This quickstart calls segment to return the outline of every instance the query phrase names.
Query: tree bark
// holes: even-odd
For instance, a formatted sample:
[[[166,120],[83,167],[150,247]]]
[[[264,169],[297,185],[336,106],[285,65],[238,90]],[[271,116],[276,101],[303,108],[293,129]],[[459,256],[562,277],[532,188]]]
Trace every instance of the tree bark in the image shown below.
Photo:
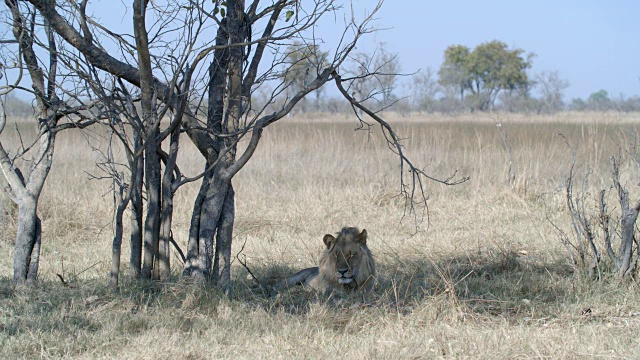
[[[27,284],[33,285],[37,282],[37,278],[39,267],[39,260],[41,247],[42,235],[42,225],[41,220],[36,212],[36,226],[35,237],[31,251],[31,256],[27,278]]]
[[[228,49],[227,79],[228,83],[227,94],[227,104],[223,119],[222,127],[227,136],[223,140],[224,148],[229,150],[219,155],[221,159],[220,163],[225,172],[236,162],[237,140],[237,135],[233,135],[240,129],[240,121],[244,113],[243,104],[243,64],[244,46],[235,46]],[[222,287],[225,293],[228,293],[230,282],[230,265],[233,227],[235,212],[234,193],[230,178],[227,178],[226,173],[222,171],[220,182],[221,186],[217,186],[218,198],[224,193],[217,218],[216,227],[217,234],[213,270],[211,274],[212,282]],[[245,0],[227,0],[228,13],[227,24],[229,41],[232,45],[244,42],[246,38],[244,10]]]
[[[121,248],[123,236],[123,220],[124,212],[127,206],[128,199],[122,199],[122,190],[120,193],[120,201],[117,207],[115,217],[115,233],[112,245],[112,262],[110,274],[110,285],[113,289],[117,289],[119,285],[120,266],[121,258]]]
[[[166,164],[162,181],[162,201],[161,228],[159,250],[158,256],[160,279],[168,279],[170,275],[170,243],[173,208],[173,184],[175,179],[174,172],[178,153],[180,129],[177,125],[172,132],[170,140],[170,146],[169,157]]]
[[[223,165],[218,163],[213,170],[203,180],[198,196],[195,201],[191,224],[187,261],[185,265],[185,274],[189,274],[198,281],[206,281],[212,274],[212,262],[214,251],[214,239],[228,184],[220,181],[220,175]],[[214,59],[209,68],[209,78],[208,91],[209,99],[207,117],[207,127],[215,133],[223,133],[222,121],[224,113],[224,97],[226,89],[227,80],[228,48],[214,50]],[[227,30],[228,18],[224,18],[216,34],[216,45],[228,45],[229,37]],[[213,138],[213,151],[208,155],[206,169],[217,161],[224,142],[218,138]]]
[[[198,259],[200,246],[199,245],[200,223],[202,209],[206,196],[207,189],[212,178],[211,172],[204,176],[199,192],[195,200],[192,213],[189,231],[189,236],[187,248],[187,255],[184,267],[183,276],[196,276],[195,274],[199,267]]]
[[[154,141],[150,141],[145,150],[145,166],[147,202],[147,210],[144,228],[144,247],[142,273],[142,277],[146,279],[152,278],[152,275],[157,278],[159,274],[157,272],[152,274],[152,271],[158,267],[153,265],[158,253],[160,221],[160,188],[161,184],[160,179],[160,161],[157,152],[157,146]]]
[[[144,250],[142,272],[142,278],[152,278],[152,270],[155,278],[159,277],[158,267],[153,265],[158,253],[160,222],[160,189],[161,185],[160,174],[160,161],[157,151],[160,146],[158,142],[159,131],[157,127],[159,120],[155,111],[155,86],[152,71],[148,37],[145,20],[147,0],[133,0],[133,20],[136,48],[138,57],[139,77],[141,93],[141,106],[143,122],[146,133],[147,145],[145,149],[145,166],[147,201],[147,214],[144,227]]]
[[[618,251],[618,270],[617,275],[622,278],[629,274],[634,270],[637,259],[633,262],[633,247],[635,240],[635,223],[638,217],[640,210],[640,201],[633,206],[630,205],[629,193],[627,189],[623,187],[620,181],[619,168],[620,160],[615,157],[610,157],[611,171],[614,186],[618,193],[619,200],[621,207],[621,217],[620,221],[621,227],[620,231],[621,241]]]
[[[213,283],[221,287],[227,295],[229,291],[230,279],[231,251],[233,228],[235,216],[235,193],[232,185],[230,183],[225,197],[220,218],[217,225],[216,250],[213,267],[212,276]]]
[[[18,226],[14,250],[14,282],[19,284],[27,281],[27,279],[35,280],[36,274],[29,275],[34,246],[37,242],[37,238],[41,236],[38,234],[37,207],[37,200],[32,197],[18,199]]]
[[[228,182],[221,179],[220,175],[215,173],[207,188],[205,199],[202,205],[200,216],[198,242],[198,253],[195,270],[191,275],[199,281],[209,280],[213,274],[212,269],[214,250],[214,246],[213,242],[215,237],[218,225],[228,188]]]
[[[143,226],[142,224],[143,216],[143,202],[142,198],[143,178],[143,163],[144,159],[142,156],[137,160],[135,168],[130,169],[135,173],[135,181],[129,186],[132,186],[131,199],[131,217],[130,221],[131,225],[130,236],[130,259],[129,264],[130,272],[130,276],[137,278],[141,278],[142,260]],[[141,134],[134,130],[134,149],[142,149],[142,141]]]

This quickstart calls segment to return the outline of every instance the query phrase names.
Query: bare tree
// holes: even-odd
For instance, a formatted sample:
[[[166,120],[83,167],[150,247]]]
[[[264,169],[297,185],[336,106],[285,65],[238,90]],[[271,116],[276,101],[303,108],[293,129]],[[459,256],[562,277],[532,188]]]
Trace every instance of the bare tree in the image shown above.
[[[52,164],[56,135],[61,130],[72,127],[85,127],[95,122],[100,116],[92,111],[93,104],[89,102],[71,106],[69,101],[63,101],[61,94],[65,94],[58,85],[65,81],[60,79],[58,45],[49,21],[38,22],[35,14],[31,9],[15,0],[5,0],[9,18],[4,20],[10,24],[15,41],[6,42],[17,45],[17,50],[8,49],[4,56],[12,56],[15,69],[18,73],[16,80],[1,87],[0,92],[4,95],[17,89],[31,93],[35,99],[35,118],[39,130],[30,144],[23,144],[11,154],[0,142],[0,166],[8,184],[8,194],[18,207],[18,227],[14,249],[14,282],[20,284],[25,282],[33,284],[37,278],[42,230],[42,224],[37,212],[39,198]],[[31,80],[31,89],[23,87],[21,81],[25,71]],[[4,130],[7,120],[3,105],[0,123],[0,133]],[[70,119],[70,123],[60,124],[62,118]],[[25,160],[22,169],[18,164],[20,160]],[[43,68],[43,64],[47,64],[48,68]],[[70,100],[79,100],[72,96]]]
[[[112,261],[112,285],[117,286],[122,235],[122,211],[130,201],[135,210],[132,220],[140,230],[142,179],[145,185],[146,200],[142,247],[134,245],[135,225],[132,231],[131,267],[145,278],[167,279],[171,268],[169,252],[174,194],[182,184],[203,179],[193,207],[183,274],[199,281],[209,280],[228,292],[230,284],[232,234],[235,218],[235,191],[231,180],[252,157],[258,146],[265,128],[287,115],[307,96],[329,82],[333,82],[353,108],[365,113],[379,124],[392,150],[399,155],[401,170],[401,189],[413,211],[416,198],[424,202],[425,179],[454,184],[464,180],[436,179],[414,165],[404,154],[401,141],[388,123],[362,103],[374,93],[390,99],[397,67],[396,57],[380,56],[367,59],[362,55],[357,56],[362,67],[352,76],[340,76],[339,69],[353,55],[356,45],[363,36],[373,31],[372,21],[383,2],[376,3],[365,17],[357,21],[354,13],[346,23],[340,43],[329,52],[312,45],[302,58],[309,64],[304,81],[293,92],[292,81],[281,73],[293,71],[289,48],[292,43],[319,44],[311,30],[322,17],[340,10],[335,0],[316,0],[303,3],[297,0],[259,1],[230,0],[224,1],[185,0],[172,2],[154,2],[135,0],[132,9],[134,34],[121,34],[87,15],[87,1],[57,4],[50,0],[27,0],[69,50],[67,54],[79,64],[78,76],[100,101],[102,108],[118,115],[109,119],[109,130],[128,148],[126,169],[106,168],[113,180],[117,209]],[[189,176],[181,173],[177,161],[178,141],[180,132],[186,133],[207,161],[202,173]],[[267,100],[258,108],[252,101],[252,95],[258,88],[267,86],[272,90]],[[370,78],[376,79],[367,96],[352,97],[352,90]],[[202,121],[196,115],[205,101],[207,105],[206,121]],[[244,137],[249,139],[246,149],[239,154],[237,145]],[[164,153],[161,145],[168,141],[169,153]],[[134,248],[143,251],[141,264]],[[110,50],[108,44],[116,44],[117,51]],[[274,111],[267,114],[267,106]],[[363,117],[360,124],[368,124]]]
[[[349,59],[348,68],[345,75],[349,83],[348,92],[358,101],[369,106],[379,104],[383,107],[387,107],[393,104],[397,100],[393,94],[400,72],[400,65],[397,56],[390,53],[386,50],[384,44],[380,44],[373,54],[361,52],[354,53]]]
[[[416,109],[430,113],[436,110],[437,101],[436,96],[441,91],[440,86],[437,82],[436,75],[432,68],[426,68],[413,76],[413,102]]]
[[[640,199],[633,203],[629,196],[629,192],[620,182],[620,170],[621,156],[615,157],[610,157],[611,168],[611,172],[614,190],[616,191],[620,205],[620,245],[616,254],[612,247],[612,232],[608,229],[610,216],[606,213],[605,194],[601,191],[599,202],[605,243],[607,251],[615,267],[617,276],[624,277],[632,273],[636,268],[638,260],[638,255],[634,255],[634,244],[637,249],[636,228],[636,223],[640,209]]]
[[[569,86],[569,82],[566,80],[561,78],[557,71],[545,71],[540,73],[536,77],[536,85],[539,87],[541,95],[541,100],[543,104],[543,111],[550,113],[554,113],[563,109],[564,105],[563,98],[563,92]]]
[[[321,51],[319,45],[295,42],[287,48],[284,69],[282,75],[287,88],[286,95],[293,96],[306,86],[306,84],[312,82],[318,75],[316,70],[326,68],[328,53]],[[319,110],[321,106],[320,101],[323,91],[322,87],[314,91],[315,95],[315,111]],[[306,103],[306,99],[302,99],[296,107],[300,112],[305,112],[309,110]]]
[[[608,255],[611,272],[620,278],[628,277],[637,269],[637,265],[640,255],[636,235],[636,223],[640,209],[640,201],[632,202],[627,188],[621,183],[620,168],[623,159],[622,152],[610,158],[610,164],[612,183],[612,188],[617,196],[620,207],[612,210],[607,207],[607,189],[600,190],[592,204],[597,204],[595,209],[589,206],[591,198],[588,188],[588,182],[592,170],[588,169],[582,181],[582,186],[576,190],[575,185],[576,176],[575,172],[576,160],[575,150],[570,146],[573,158],[565,188],[567,207],[569,211],[573,233],[571,237],[554,225],[559,232],[562,242],[567,250],[574,267],[586,268],[591,278],[596,275],[601,276],[603,271],[602,260],[602,251]],[[636,140],[630,146],[627,151],[635,162],[638,157],[638,148]],[[619,223],[615,224],[611,219],[619,219]]]

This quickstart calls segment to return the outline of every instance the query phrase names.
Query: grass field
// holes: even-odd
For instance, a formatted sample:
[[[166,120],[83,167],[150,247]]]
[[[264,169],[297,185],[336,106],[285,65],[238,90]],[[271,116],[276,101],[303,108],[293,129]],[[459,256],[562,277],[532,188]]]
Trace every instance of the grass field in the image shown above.
[[[414,218],[405,215],[399,193],[398,159],[387,149],[378,132],[355,131],[355,120],[347,117],[290,119],[268,128],[253,159],[234,180],[237,195],[234,249],[261,281],[271,283],[297,269],[316,265],[324,233],[335,233],[344,225],[368,229],[369,245],[377,261],[380,280],[373,294],[325,298],[299,288],[287,291],[272,299],[264,295],[237,260],[233,269],[234,285],[231,298],[222,297],[214,288],[201,292],[180,281],[181,264],[175,256],[172,260],[176,281],[156,285],[125,281],[118,295],[106,288],[112,233],[113,204],[107,181],[89,180],[88,174],[100,175],[94,164],[99,157],[87,143],[100,147],[100,135],[91,131],[62,133],[58,139],[53,169],[44,190],[39,210],[44,230],[39,285],[35,290],[11,287],[13,241],[16,230],[14,206],[1,194],[0,279],[0,358],[138,358],[142,359],[297,358],[415,359],[444,357],[483,359],[541,358],[640,358],[640,290],[636,281],[620,282],[608,277],[596,282],[572,270],[554,224],[571,235],[571,225],[562,188],[571,164],[571,152],[559,133],[576,149],[578,182],[587,191],[610,187],[609,158],[630,142],[629,130],[639,132],[640,114],[561,114],[552,117],[515,115],[413,116],[389,116],[413,161],[437,177],[446,177],[455,171],[471,180],[454,188],[428,182],[428,213],[417,232]],[[177,192],[173,235],[184,248],[192,205],[199,184],[189,184]],[[203,166],[199,155],[184,137],[179,161],[183,173],[195,175]],[[626,161],[623,179],[635,200],[640,196],[640,170]],[[5,144],[16,144],[19,140],[9,125],[0,138]],[[510,153],[506,151],[497,124],[505,131]],[[507,186],[510,159],[516,179]],[[587,185],[581,180],[588,168],[593,172]],[[29,125],[18,124],[24,137],[29,136]],[[127,261],[128,247],[124,247],[123,263]],[[56,273],[70,284],[64,287]]]

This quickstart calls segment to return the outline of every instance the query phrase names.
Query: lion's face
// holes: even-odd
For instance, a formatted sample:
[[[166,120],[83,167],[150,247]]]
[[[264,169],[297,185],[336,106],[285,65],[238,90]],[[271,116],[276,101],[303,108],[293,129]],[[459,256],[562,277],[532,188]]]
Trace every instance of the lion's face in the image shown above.
[[[370,253],[366,245],[367,237],[367,233],[365,229],[360,232],[355,228],[345,228],[339,233],[337,238],[332,235],[328,234],[324,236],[323,241],[327,248],[325,254],[324,263],[320,271],[325,276],[337,283],[342,287],[348,289],[355,289],[363,285],[375,271]]]

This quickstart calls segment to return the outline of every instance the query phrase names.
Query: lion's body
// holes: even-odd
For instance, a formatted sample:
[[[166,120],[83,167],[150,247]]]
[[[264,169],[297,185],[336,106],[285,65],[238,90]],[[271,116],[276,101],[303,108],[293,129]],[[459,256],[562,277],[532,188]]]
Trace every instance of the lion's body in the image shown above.
[[[327,234],[323,240],[326,247],[323,251],[320,258],[319,267],[308,268],[301,271],[288,278],[280,287],[299,285],[303,285],[325,293],[333,291],[344,292],[349,292],[371,287],[375,280],[376,272],[374,259],[366,244],[367,234],[365,229],[361,233],[356,227],[345,227],[337,234],[337,238]]]

